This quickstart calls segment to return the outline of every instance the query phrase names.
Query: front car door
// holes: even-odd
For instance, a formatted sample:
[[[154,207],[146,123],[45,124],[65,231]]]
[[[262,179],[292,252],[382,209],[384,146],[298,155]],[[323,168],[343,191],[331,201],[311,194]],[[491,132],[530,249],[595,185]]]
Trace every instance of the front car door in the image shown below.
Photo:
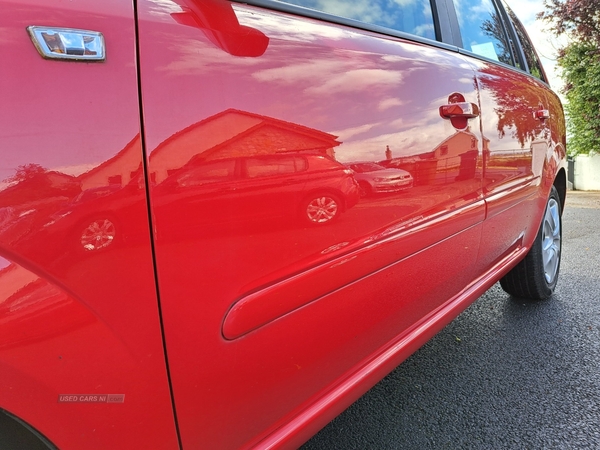
[[[150,192],[159,290],[175,405],[184,448],[234,448],[278,439],[275,430],[290,435],[321,413],[343,392],[355,390],[354,398],[373,384],[376,370],[389,370],[414,350],[443,307],[473,280],[484,210],[482,195],[483,141],[480,132],[474,71],[460,55],[435,42],[432,6],[426,1],[386,10],[383,2],[372,2],[370,10],[379,12],[380,24],[349,2],[340,15],[365,21],[370,25],[275,2],[262,2],[285,11],[220,0],[138,1],[138,10],[144,127]],[[192,202],[171,202],[160,192],[160,181],[171,171],[178,171],[193,159],[266,158],[292,154],[309,161],[299,213],[309,206],[327,220],[311,222],[292,212],[288,221],[265,227],[245,226],[243,200],[234,193],[205,215],[219,217],[238,213],[240,227],[207,229],[188,234],[189,222],[175,218],[196,215]],[[374,162],[389,169],[373,175],[373,182],[386,185],[387,192],[358,198],[358,185],[347,165],[354,162]],[[393,189],[394,177],[409,172],[414,184]],[[456,101],[466,106],[463,118],[450,119]],[[264,198],[277,197],[287,187],[274,184]],[[186,188],[181,185],[180,198],[186,198]]]

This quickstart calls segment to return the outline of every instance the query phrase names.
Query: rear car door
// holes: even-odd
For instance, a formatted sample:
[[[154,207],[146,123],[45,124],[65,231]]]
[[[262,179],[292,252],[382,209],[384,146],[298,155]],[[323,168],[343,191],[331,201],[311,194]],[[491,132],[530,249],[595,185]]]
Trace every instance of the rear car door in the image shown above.
[[[487,211],[480,250],[479,266],[482,271],[488,269],[531,242],[538,228],[540,205],[545,204],[545,198],[540,198],[543,164],[548,153],[550,137],[547,120],[539,114],[548,109],[547,86],[539,79],[526,73],[527,67],[505,11],[493,0],[470,0],[455,3],[463,50],[476,69],[480,98],[484,152],[483,187],[487,205]]]
[[[350,2],[339,13],[349,19],[277,2],[261,2],[259,7],[223,0],[138,1],[141,87],[150,194],[159,290],[175,405],[184,448],[234,448],[277,440],[276,429],[285,434],[302,427],[346,389],[368,377],[370,361],[403,347],[402,339],[413,333],[473,280],[484,212],[481,187],[483,154],[475,73],[460,55],[436,42],[432,7],[427,1],[388,9],[383,2],[372,2],[368,11],[378,11],[378,21]],[[185,216],[194,216],[193,204],[167,199],[160,187],[166,175],[195,159],[261,158],[293,154],[308,160],[303,196],[292,200],[288,221],[256,226],[239,197],[216,203],[206,217],[238,217],[239,227],[207,227],[190,234]],[[413,186],[359,199],[359,188],[347,164],[367,160],[413,176]],[[273,183],[263,198],[277,197],[288,188]],[[180,186],[179,196],[186,199],[186,187]],[[464,116],[451,121],[452,110]]]

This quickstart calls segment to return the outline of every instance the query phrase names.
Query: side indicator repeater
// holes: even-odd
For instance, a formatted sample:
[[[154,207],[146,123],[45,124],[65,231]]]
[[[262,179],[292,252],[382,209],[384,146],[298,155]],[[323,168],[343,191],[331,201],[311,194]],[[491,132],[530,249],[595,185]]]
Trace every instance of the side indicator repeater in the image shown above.
[[[105,61],[105,44],[103,35],[99,32],[84,30],[35,26],[28,26],[27,30],[35,46],[40,54],[43,58],[74,61]]]

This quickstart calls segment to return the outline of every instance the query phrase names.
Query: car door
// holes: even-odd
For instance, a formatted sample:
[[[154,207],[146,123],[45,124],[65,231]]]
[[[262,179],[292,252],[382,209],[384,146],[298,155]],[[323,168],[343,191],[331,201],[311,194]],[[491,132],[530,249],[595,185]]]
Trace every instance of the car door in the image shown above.
[[[239,220],[236,207],[229,208],[217,216],[213,214],[220,204],[238,204],[233,201],[237,197],[236,188],[240,181],[241,163],[238,159],[230,158],[213,161],[197,161],[193,160],[179,169],[169,169],[171,175],[154,186],[154,191],[161,201],[155,204],[156,215],[170,218],[160,225],[161,233],[167,234],[184,232],[191,235],[214,232],[233,225]],[[185,230],[174,225],[179,223],[186,223]]]
[[[307,167],[306,159],[296,156],[283,154],[275,156],[256,156],[243,159],[243,180],[238,187],[240,196],[239,209],[241,221],[259,226],[281,226],[281,222],[287,220],[293,220],[297,217],[298,207],[306,180],[305,174]]]
[[[541,196],[540,198],[543,163],[549,147],[549,132],[545,118],[538,113],[548,108],[547,87],[540,80],[525,73],[526,67],[519,53],[519,49],[505,12],[492,0],[455,2],[464,53],[469,56],[469,61],[476,68],[480,99],[484,149],[483,187],[487,206],[487,210],[480,250],[479,267],[483,270],[488,269],[531,243],[539,225],[539,215]]]
[[[260,158],[283,154],[307,157],[305,200],[322,209],[327,220],[313,223],[291,216],[289,222],[267,227],[240,227],[215,233],[187,233],[186,210],[191,206],[179,201],[177,214],[163,214],[166,199],[156,184],[149,186],[159,293],[174,398],[183,448],[234,448],[276,441],[295,432],[324,411],[330,416],[374,383],[375,374],[391,368],[410,353],[440,322],[449,301],[461,297],[474,278],[484,209],[481,190],[483,151],[474,71],[457,52],[435,41],[433,15],[429,2],[383,11],[385,28],[277,2],[263,2],[258,6],[218,0],[138,1],[141,85],[148,176],[151,180],[184,166],[193,158]],[[410,172],[415,182],[411,189],[358,198],[357,184],[346,164],[367,160]],[[240,200],[232,197],[231,202],[217,202],[209,215],[220,216]],[[366,21],[370,19],[349,3],[345,14]],[[285,192],[285,185],[272,184],[264,199]],[[180,198],[186,198],[186,187],[180,187]]]

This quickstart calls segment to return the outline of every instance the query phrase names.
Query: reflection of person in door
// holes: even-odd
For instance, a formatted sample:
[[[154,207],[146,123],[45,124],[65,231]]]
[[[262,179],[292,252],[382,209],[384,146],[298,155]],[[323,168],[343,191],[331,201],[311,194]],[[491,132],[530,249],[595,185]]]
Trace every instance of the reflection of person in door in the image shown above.
[[[392,152],[389,147],[389,145],[386,145],[385,156],[387,161],[392,159]]]

